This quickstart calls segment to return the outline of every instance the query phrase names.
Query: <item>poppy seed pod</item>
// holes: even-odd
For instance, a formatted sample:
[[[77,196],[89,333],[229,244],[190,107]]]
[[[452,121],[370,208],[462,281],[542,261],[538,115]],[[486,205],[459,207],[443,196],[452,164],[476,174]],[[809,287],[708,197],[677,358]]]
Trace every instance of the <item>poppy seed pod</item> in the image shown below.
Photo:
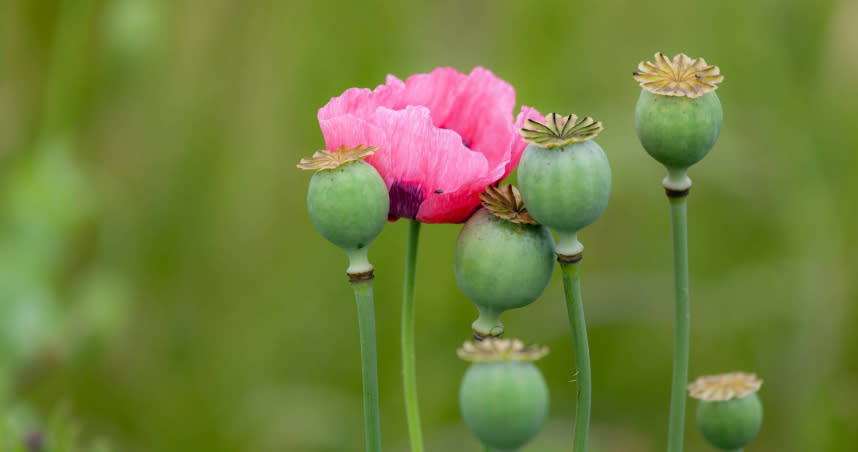
[[[332,151],[317,151],[312,158],[303,158],[298,168],[317,171],[311,179],[307,197],[308,207],[311,219],[316,228],[325,238],[345,251],[350,257],[349,274],[365,272],[373,270],[367,259],[368,246],[382,230],[386,222],[389,208],[389,198],[386,185],[373,167],[361,160],[373,152],[375,148],[363,146],[350,149],[342,147]]]
[[[731,451],[742,449],[754,439],[760,430],[763,418],[763,408],[757,393],[763,382],[753,374],[735,372],[715,376],[701,377],[689,386],[690,396],[700,400],[697,410],[697,423],[705,439],[714,446],[722,450]]]
[[[688,168],[705,157],[717,140],[722,126],[723,114],[721,104],[715,92],[717,85],[723,78],[718,67],[709,65],[701,58],[691,59],[681,52],[671,60],[660,52],[655,54],[655,62],[641,62],[633,76],[643,88],[635,109],[635,127],[639,140],[648,153],[667,168],[669,173],[664,185],[668,189],[683,190],[689,188],[691,183],[685,174]]]
[[[510,184],[498,189],[490,185],[482,196],[483,207],[466,222],[458,237],[455,254],[455,276],[460,289],[477,305],[480,315],[472,325],[475,337],[500,336],[503,332],[503,327],[498,317],[503,311],[528,305],[540,296],[549,282],[554,268],[554,242],[549,230],[532,219],[526,210],[518,190]]]
[[[537,221],[555,230],[558,236],[556,252],[561,255],[571,256],[581,252],[584,248],[577,239],[577,233],[598,218],[607,206],[611,188],[611,171],[606,155],[598,144],[592,140],[603,128],[602,124],[588,117],[579,120],[576,115],[562,116],[552,113],[545,117],[544,123],[528,119],[527,126],[520,131],[525,141],[529,143],[522,157],[518,171],[518,181],[523,199],[532,217]]]
[[[540,370],[531,362],[547,354],[547,348],[538,346],[524,346],[521,341],[490,338],[480,342],[467,342],[458,351],[459,357],[472,363],[465,373],[459,392],[460,408],[464,422],[470,431],[476,435],[484,445],[498,451],[516,451],[531,440],[541,429],[547,417],[549,404],[548,387]]]

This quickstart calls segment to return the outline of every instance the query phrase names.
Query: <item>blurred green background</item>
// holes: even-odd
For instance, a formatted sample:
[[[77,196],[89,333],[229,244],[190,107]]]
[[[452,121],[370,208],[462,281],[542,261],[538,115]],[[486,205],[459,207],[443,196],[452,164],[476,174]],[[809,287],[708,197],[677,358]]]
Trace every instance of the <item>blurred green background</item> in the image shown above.
[[[724,129],[712,154],[690,171],[694,182],[689,208],[692,285],[692,376],[735,370],[757,371],[764,379],[765,423],[750,451],[841,451],[858,445],[858,283],[855,257],[858,253],[858,3],[853,0],[688,2],[454,1],[0,0],[0,409],[16,436],[38,431],[57,406],[64,406],[86,442],[102,438],[121,451],[360,451],[363,445],[356,314],[342,253],[315,232],[305,209],[305,190],[311,174],[295,169],[298,160],[323,145],[315,110],[350,86],[375,87],[389,72],[402,78],[447,64],[465,72],[481,64],[516,86],[518,101],[548,111],[593,115],[607,126],[598,140],[611,159],[615,186],[605,215],[581,235],[587,249],[584,284],[594,375],[592,451],[657,451],[665,448],[672,347],[672,285],[668,209],[660,183],[664,170],[644,153],[634,135],[633,110],[639,90],[630,73],[656,51],[703,56],[726,74],[718,92],[724,107]],[[423,227],[418,274],[417,343],[420,400],[428,451],[478,451],[458,415],[457,388],[466,365],[454,356],[477,312],[455,285],[452,263],[458,224]],[[551,422],[526,451],[569,451],[574,394],[572,359],[558,272],[541,301],[504,317],[509,333],[553,348],[540,363],[552,390]],[[399,362],[399,310],[406,222],[389,223],[369,253],[375,263],[384,449],[407,451]],[[693,402],[689,404],[687,451],[708,451],[693,424]]]

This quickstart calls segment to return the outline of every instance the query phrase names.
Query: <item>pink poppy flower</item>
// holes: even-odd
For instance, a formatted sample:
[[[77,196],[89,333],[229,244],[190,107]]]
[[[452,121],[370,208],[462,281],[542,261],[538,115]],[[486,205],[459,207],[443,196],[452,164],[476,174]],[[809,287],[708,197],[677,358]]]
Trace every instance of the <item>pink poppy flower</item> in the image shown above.
[[[477,67],[468,76],[450,68],[439,68],[428,74],[413,75],[404,82],[393,76],[374,90],[353,88],[330,100],[317,114],[328,150],[345,146],[370,145],[379,149],[366,160],[377,169],[387,185],[390,195],[390,220],[405,217],[428,223],[456,223],[465,221],[480,205],[479,196],[487,187],[505,178],[516,166],[526,145],[517,132],[527,119],[542,117],[534,108],[523,107],[514,122],[515,91],[512,86],[484,68]]]

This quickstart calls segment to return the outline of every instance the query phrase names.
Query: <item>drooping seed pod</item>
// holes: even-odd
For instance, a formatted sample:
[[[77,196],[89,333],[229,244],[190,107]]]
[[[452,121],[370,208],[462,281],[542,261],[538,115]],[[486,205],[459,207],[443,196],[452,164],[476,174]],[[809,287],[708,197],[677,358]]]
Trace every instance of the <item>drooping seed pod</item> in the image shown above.
[[[333,151],[324,150],[316,152],[312,158],[303,158],[298,168],[317,171],[311,179],[307,197],[308,207],[311,219],[316,228],[325,238],[345,251],[350,259],[349,274],[356,274],[373,270],[367,259],[367,250],[370,243],[381,231],[386,223],[389,206],[389,198],[386,185],[376,170],[362,159],[374,152],[375,147],[361,146],[349,149],[343,146]]]
[[[455,253],[455,276],[460,289],[475,303],[479,311],[479,317],[472,325],[475,337],[479,338],[502,335],[504,328],[498,317],[504,311],[525,306],[536,300],[542,293],[550,280],[554,266],[553,251],[554,243],[550,231],[530,217],[516,188],[510,184],[499,188],[489,186],[482,196],[482,207],[465,223],[458,237]]]
[[[548,388],[542,373],[532,362],[541,358],[548,352],[547,347],[537,346],[525,346],[521,341],[492,338],[488,338],[480,342],[467,342],[457,352],[461,359],[472,362],[464,375],[459,392],[461,414],[468,429],[477,436],[484,445],[499,451],[516,451],[531,440],[541,429],[547,417],[549,404]]]
[[[691,183],[686,174],[687,169],[705,157],[717,140],[722,126],[723,114],[721,105],[715,90],[723,78],[718,67],[707,64],[702,58],[692,59],[681,53],[670,59],[660,52],[655,54],[655,62],[641,62],[633,75],[642,88],[635,112],[635,126],[639,140],[647,152],[668,169],[669,174],[664,183],[666,188],[680,191],[688,189]]]
[[[528,145],[519,164],[518,181],[522,196],[532,218],[556,231],[558,238],[556,249],[557,254],[571,256],[581,252],[584,248],[577,239],[577,233],[598,218],[607,206],[611,188],[611,171],[606,155],[598,144],[592,140],[603,128],[602,124],[588,117],[579,120],[576,115],[561,116],[551,112],[542,123],[531,119],[520,132]]]
[[[688,386],[690,396],[699,400],[697,411],[697,423],[705,439],[714,446],[725,451],[740,450],[749,444],[759,432],[763,418],[763,408],[757,393],[763,382],[753,374],[734,372],[732,373],[701,377]]]

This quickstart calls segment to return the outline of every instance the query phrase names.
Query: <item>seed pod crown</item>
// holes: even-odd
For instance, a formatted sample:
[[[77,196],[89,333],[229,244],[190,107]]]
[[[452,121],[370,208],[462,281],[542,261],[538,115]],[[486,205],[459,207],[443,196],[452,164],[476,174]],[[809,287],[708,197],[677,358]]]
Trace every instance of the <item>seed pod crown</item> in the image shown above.
[[[523,224],[540,225],[537,221],[533,219],[527,211],[520,193],[516,187],[510,184],[507,184],[501,187],[487,186],[485,193],[481,194],[482,205],[496,217],[509,221],[513,223]]]
[[[351,148],[343,145],[333,150],[322,150],[316,151],[312,157],[306,158],[302,158],[297,167],[304,170],[314,170],[318,171],[322,170],[335,169],[348,163],[362,160],[367,157],[373,154],[378,148],[366,145],[361,145]]]
[[[635,79],[643,89],[655,94],[667,96],[696,98],[717,89],[717,84],[724,80],[717,66],[707,64],[703,58],[692,59],[683,53],[678,54],[671,60],[661,52],[656,52],[654,62],[645,61],[638,64],[638,70],[633,73]]]
[[[526,345],[521,341],[517,339],[509,339],[487,338],[481,341],[468,341],[464,343],[462,347],[457,350],[458,357],[463,360],[473,362],[521,361],[535,361],[545,356],[548,352],[548,347],[539,345]]]
[[[688,386],[689,393],[690,397],[705,401],[726,401],[736,398],[742,398],[751,393],[757,392],[761,387],[763,382],[753,373],[733,372],[731,373],[700,377]]]
[[[546,115],[543,123],[532,119],[527,120],[528,126],[519,129],[524,141],[545,148],[561,147],[568,144],[590,140],[596,137],[604,128],[600,121],[596,121],[588,116],[580,119],[574,114],[563,116],[554,113]]]

